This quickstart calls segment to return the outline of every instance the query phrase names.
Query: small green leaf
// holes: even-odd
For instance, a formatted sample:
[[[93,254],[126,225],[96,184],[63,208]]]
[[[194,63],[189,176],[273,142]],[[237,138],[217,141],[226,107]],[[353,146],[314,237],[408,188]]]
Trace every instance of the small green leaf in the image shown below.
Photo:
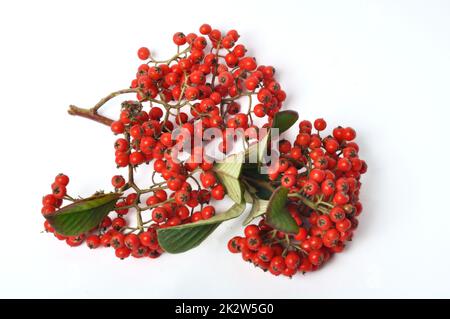
[[[243,223],[243,225],[247,225],[248,224],[254,219],[258,217],[267,213],[267,210],[269,202],[268,200],[265,200],[255,197],[253,199],[253,204],[252,208],[250,212],[246,218]]]
[[[278,128],[279,130],[279,134],[280,134],[286,131],[298,120],[299,116],[297,112],[291,110],[287,110],[285,111],[277,112],[273,120],[273,124],[272,127],[274,128]]]
[[[246,207],[246,203],[241,203],[239,204],[235,204],[227,211],[221,214],[216,215],[209,219],[173,227],[157,229],[159,245],[167,252],[172,253],[181,253],[189,250],[199,245],[204,240],[224,221],[238,217],[242,214]]]
[[[276,113],[273,120],[271,128],[276,128],[280,131],[278,133],[280,134],[288,130],[298,120],[299,116],[297,112],[291,110],[287,110]],[[262,163],[266,153],[266,149],[268,145],[271,133],[270,128],[266,135],[257,143],[253,144],[247,149],[246,154],[247,158],[253,159],[254,155],[252,154],[256,154],[256,160],[260,163]]]
[[[214,170],[218,173],[222,175],[226,175],[231,178],[238,179],[240,175],[242,167],[243,162],[244,163],[245,159],[245,155],[242,151],[241,153],[231,155],[225,158],[223,162],[219,162],[214,164]]]
[[[290,233],[297,234],[299,229],[298,225],[287,209],[286,204],[289,190],[286,188],[281,186],[275,190],[268,203],[266,218],[266,222],[274,228],[278,230],[286,233]]]
[[[241,203],[243,196],[243,190],[240,183],[239,178],[241,174],[242,166],[245,159],[245,153],[241,153],[235,154],[228,157],[222,162],[216,163],[214,166],[214,170],[216,173],[218,178],[225,188],[228,196],[236,203]]]
[[[117,193],[111,193],[109,194],[95,195],[86,199],[80,200],[62,208],[54,213],[46,216],[46,218],[58,233],[67,236],[76,236],[84,233],[98,226],[106,215],[113,210],[117,201],[121,194]]]

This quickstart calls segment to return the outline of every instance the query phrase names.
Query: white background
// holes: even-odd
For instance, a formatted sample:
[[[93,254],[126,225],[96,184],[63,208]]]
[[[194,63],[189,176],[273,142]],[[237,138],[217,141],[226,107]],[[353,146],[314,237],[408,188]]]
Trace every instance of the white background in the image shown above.
[[[450,297],[449,225],[450,221],[448,163],[449,159],[450,57],[450,1],[226,1],[221,4],[209,1],[23,1],[1,1],[0,8],[0,72],[2,135],[1,168],[0,297],[129,297],[146,298],[169,297],[232,297],[301,298],[324,297]],[[110,176],[115,173],[112,146],[114,138],[106,127],[65,114],[69,103],[88,108],[108,92],[128,86],[138,64],[136,49],[146,44],[159,57],[173,55],[172,34],[177,31],[192,32],[205,22],[222,29],[236,28],[242,35],[241,39],[262,64],[271,64],[276,67],[279,79],[289,96],[286,107],[298,110],[303,118],[325,117],[331,125],[350,125],[357,130],[362,155],[370,165],[363,181],[362,200],[365,207],[355,239],[346,252],[338,256],[321,271],[292,279],[273,277],[254,268],[226,250],[226,240],[241,233],[239,220],[223,225],[200,247],[182,255],[165,255],[157,260],[117,260],[110,249],[91,251],[85,247],[73,249],[41,232],[43,219],[40,215],[41,196],[47,192],[55,174],[61,171],[73,177],[69,189],[73,194],[87,195],[100,188],[109,189]]]

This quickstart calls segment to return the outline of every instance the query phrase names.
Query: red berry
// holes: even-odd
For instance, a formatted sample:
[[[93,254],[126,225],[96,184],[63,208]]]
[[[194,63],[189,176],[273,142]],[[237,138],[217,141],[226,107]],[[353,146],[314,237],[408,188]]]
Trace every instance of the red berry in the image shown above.
[[[326,175],[324,171],[316,168],[314,169],[312,169],[309,176],[310,178],[318,183],[320,183],[325,179]]]
[[[87,237],[86,241],[87,245],[90,249],[94,249],[99,247],[101,243],[100,238],[98,235],[92,235],[88,237]]]
[[[352,225],[350,220],[346,218],[345,218],[342,220],[337,222],[336,225],[336,229],[341,232],[345,232],[350,229]]]
[[[59,174],[55,177],[55,183],[66,186],[69,184],[69,177],[61,173]]]
[[[120,230],[126,226],[126,222],[124,218],[120,217],[116,217],[118,218],[113,219],[111,223],[111,227],[114,229],[118,231]]]
[[[312,196],[318,193],[319,190],[319,186],[316,181],[310,180],[306,182],[303,188],[304,188],[305,193],[310,196]]]
[[[296,183],[296,179],[295,175],[284,175],[281,179],[281,185],[284,187],[289,188],[291,187]]]
[[[331,220],[336,223],[343,220],[345,217],[345,212],[341,207],[337,206],[333,208],[330,211],[329,215]]]
[[[273,249],[269,246],[261,246],[258,250],[257,255],[262,261],[266,262],[270,262],[274,255],[274,253]]]
[[[204,24],[200,26],[199,31],[200,33],[204,35],[208,35],[212,30],[211,26],[208,24]]]
[[[248,237],[255,236],[259,236],[260,232],[260,230],[258,226],[256,225],[249,225],[245,227],[244,232],[245,236]]]
[[[139,247],[140,243],[139,237],[135,234],[132,233],[125,236],[124,242],[125,246],[131,250],[135,249]]]
[[[137,53],[139,58],[139,59],[144,60],[148,59],[150,57],[150,53],[149,49],[145,47],[141,47],[138,51]]]
[[[117,189],[123,187],[125,184],[125,179],[120,175],[114,175],[111,181],[113,187]]]
[[[57,198],[52,194],[47,194],[49,195],[45,195],[42,200],[42,205],[45,206],[51,206],[55,207],[57,203]]]
[[[112,132],[116,134],[120,134],[124,132],[125,128],[124,124],[122,122],[118,121],[115,121],[111,124],[111,128]]]
[[[314,122],[314,126],[316,130],[321,131],[325,130],[325,129],[327,125],[327,124],[321,117],[320,119],[316,119]]]
[[[140,152],[132,152],[129,156],[129,163],[134,166],[136,166],[142,164],[145,160],[145,156]]]
[[[296,270],[299,266],[301,259],[297,252],[291,251],[286,255],[285,259],[285,263],[287,268],[294,270]]]
[[[206,188],[212,187],[216,182],[216,178],[213,172],[204,172],[200,174],[200,180],[203,186]]]
[[[214,216],[215,214],[215,208],[212,206],[206,206],[202,209],[201,213],[204,220],[208,219]]]
[[[279,275],[283,272],[286,267],[286,265],[283,257],[279,256],[274,256],[276,257],[273,257],[270,263],[270,266],[269,271],[273,274],[277,276]]]
[[[117,249],[123,247],[124,247],[124,235],[121,233],[117,233],[111,236],[110,244],[113,248]]]
[[[224,198],[225,194],[225,190],[223,186],[221,185],[216,185],[211,191],[211,196],[216,200],[222,200]]]
[[[66,187],[63,185],[58,183],[54,183],[53,185],[52,183],[52,190],[53,194],[56,199],[63,199],[66,194]]]
[[[167,217],[167,211],[162,207],[156,207],[152,212],[152,220],[157,223],[161,223],[165,221]]]
[[[347,141],[351,141],[355,139],[356,138],[356,134],[355,130],[349,127],[348,127],[344,129],[343,138]]]
[[[350,199],[348,195],[342,192],[337,192],[333,198],[333,200],[336,204],[340,205],[343,205],[347,203]]]
[[[317,220],[317,226],[322,230],[326,230],[330,228],[332,224],[332,223],[329,216],[328,218],[328,215],[321,215]]]
[[[228,244],[227,246],[229,251],[233,253],[237,253],[240,252],[241,248],[240,240],[243,238],[241,237],[236,236],[229,240]]]
[[[131,252],[131,250],[126,247],[120,247],[115,250],[115,255],[119,258],[123,260],[124,259],[130,256]]]
[[[322,252],[317,250],[315,250],[310,252],[308,258],[311,263],[312,264],[317,266],[322,264],[324,259],[324,256]]]
[[[176,32],[173,37],[173,41],[176,45],[180,46],[185,44],[187,39],[186,38],[185,34],[181,32]]]
[[[41,210],[42,215],[45,216],[49,215],[56,211],[56,208],[54,206],[50,206],[46,205],[48,206],[44,206]]]

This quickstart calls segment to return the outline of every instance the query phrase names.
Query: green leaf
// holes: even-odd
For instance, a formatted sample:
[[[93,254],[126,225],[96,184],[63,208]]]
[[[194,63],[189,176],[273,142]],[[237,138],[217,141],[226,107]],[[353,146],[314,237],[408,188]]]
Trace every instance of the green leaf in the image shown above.
[[[250,192],[246,190],[244,190],[244,199],[246,203],[253,204],[253,198]]]
[[[121,194],[116,193],[96,195],[85,199],[80,200],[62,208],[54,213],[50,214],[46,218],[58,233],[67,236],[76,236],[85,233],[98,226],[109,212],[113,210],[117,201]]]
[[[241,153],[235,154],[227,157],[223,162],[216,163],[214,166],[214,170],[218,178],[225,188],[229,197],[236,203],[241,203],[243,196],[243,189],[239,180],[241,174],[242,166],[245,160],[245,153]]]
[[[271,185],[267,174],[261,174],[259,171],[258,164],[252,163],[245,163],[243,167],[242,174],[242,178],[247,185],[248,191],[253,194],[257,197],[264,200],[269,200],[272,195],[275,188]]]
[[[227,194],[235,203],[239,203],[242,202],[243,194],[243,189],[242,189],[240,181],[229,176],[218,173],[217,175],[221,183],[224,187],[226,190]]]
[[[278,230],[286,233],[290,233],[297,234],[299,229],[299,228],[295,220],[287,210],[286,205],[289,190],[286,188],[281,186],[275,190],[270,199],[268,204],[266,218],[266,222],[274,228]]]
[[[288,130],[298,120],[299,116],[297,112],[290,110],[285,110],[287,111],[282,111],[275,114],[272,124],[271,128],[278,128],[280,134]],[[249,157],[253,159],[253,155],[251,156],[248,154],[254,154],[256,151],[256,158],[259,163],[262,163],[266,152],[267,145],[268,145],[271,133],[270,128],[266,135],[257,143],[250,145],[246,152],[247,160]]]
[[[218,173],[222,175],[226,175],[231,178],[238,179],[240,175],[242,167],[242,165],[245,159],[245,155],[242,151],[241,153],[231,155],[225,158],[223,162],[219,162],[214,164],[214,170]]]
[[[273,120],[273,124],[272,127],[274,128],[278,128],[279,130],[279,134],[283,133],[284,132],[290,128],[298,120],[299,116],[297,112],[291,110],[287,110],[285,111],[277,112]]]
[[[252,208],[250,212],[246,218],[243,223],[243,225],[247,225],[248,224],[254,219],[258,217],[267,213],[267,209],[269,204],[269,201],[254,197],[253,200],[253,204]]]
[[[204,240],[224,221],[238,217],[242,214],[246,207],[246,203],[241,203],[239,204],[235,204],[227,211],[221,214],[216,215],[209,219],[200,221],[193,223],[177,226],[159,229],[157,231],[159,244],[166,252],[173,253],[181,253],[189,250],[199,245]]]

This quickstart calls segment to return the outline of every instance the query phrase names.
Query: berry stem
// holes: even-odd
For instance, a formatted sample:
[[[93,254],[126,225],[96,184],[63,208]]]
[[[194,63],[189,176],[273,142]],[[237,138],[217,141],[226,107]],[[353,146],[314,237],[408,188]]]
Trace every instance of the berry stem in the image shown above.
[[[162,61],[154,60],[151,56],[148,61],[147,64],[153,63],[156,64],[165,64],[170,65],[170,63],[176,60],[181,56],[191,51],[191,46],[189,46],[182,51],[178,50],[181,48],[178,46],[177,51],[177,53],[169,59],[164,61]]]
[[[298,193],[288,194],[289,197],[295,197],[300,199],[302,203],[312,209],[320,212],[324,214],[328,214],[329,213],[327,209],[323,207],[320,207],[319,204],[324,202],[317,202],[317,203]]]

